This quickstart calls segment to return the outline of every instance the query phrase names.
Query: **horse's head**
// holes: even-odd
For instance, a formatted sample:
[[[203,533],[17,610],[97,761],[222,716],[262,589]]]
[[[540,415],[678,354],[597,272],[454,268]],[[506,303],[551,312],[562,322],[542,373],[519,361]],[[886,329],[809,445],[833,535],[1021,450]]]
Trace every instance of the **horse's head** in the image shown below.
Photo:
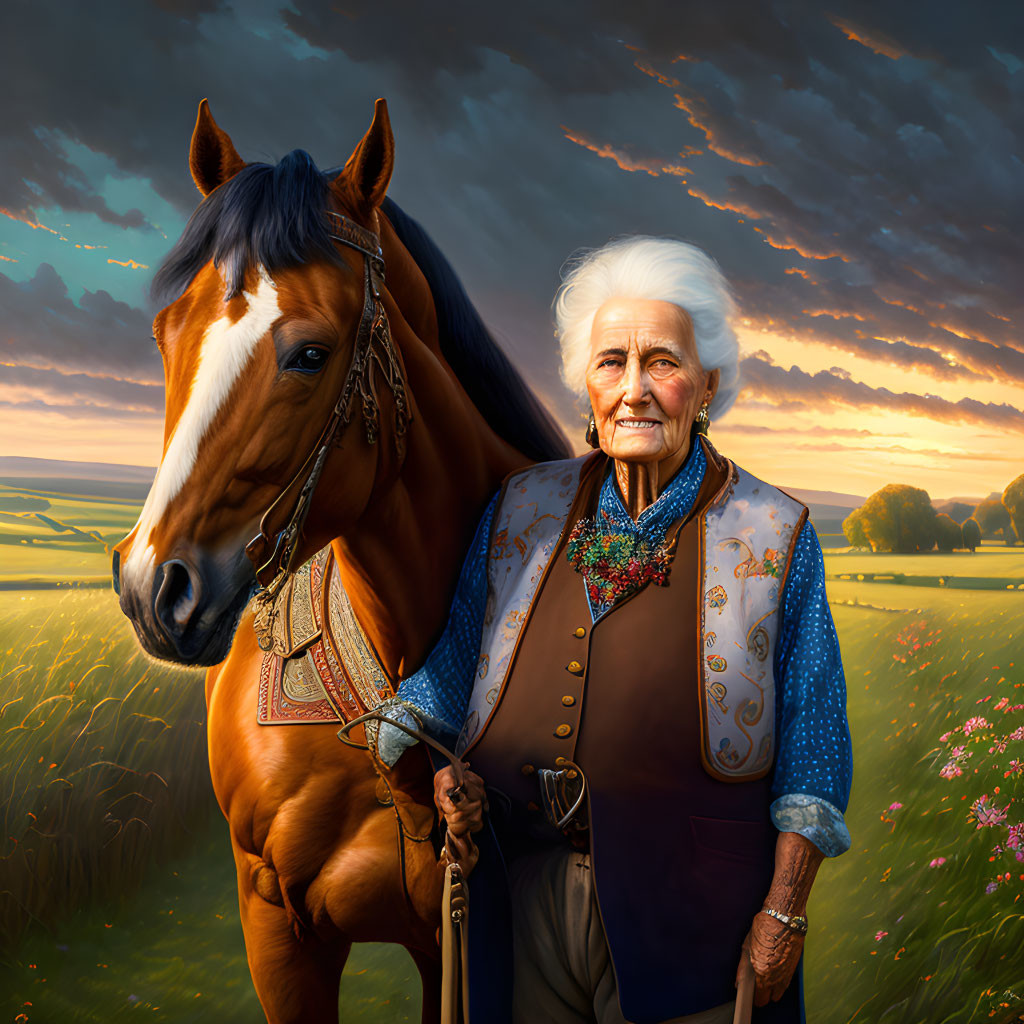
[[[275,166],[244,163],[202,101],[191,146],[189,167],[204,198],[154,282],[154,293],[173,299],[154,320],[154,335],[163,357],[167,389],[163,457],[136,527],[114,550],[113,575],[123,611],[132,620],[143,647],[156,657],[194,665],[216,664],[227,655],[238,620],[256,584],[245,546],[259,530],[262,516],[291,482],[302,480],[306,459],[316,448],[349,373],[364,304],[369,262],[358,250],[335,243],[336,232],[379,231],[378,213],[393,167],[393,142],[384,101],[378,99],[372,124],[340,174],[332,178],[320,173],[306,154],[296,150]],[[307,556],[362,514],[376,480],[396,469],[400,456],[391,416],[394,396],[379,387],[381,444],[367,445],[362,403],[355,401],[330,450],[330,460],[344,459],[344,489],[330,492],[330,510],[312,510],[302,541]],[[283,504],[285,520],[298,488]],[[349,221],[330,220],[328,210],[343,214]]]

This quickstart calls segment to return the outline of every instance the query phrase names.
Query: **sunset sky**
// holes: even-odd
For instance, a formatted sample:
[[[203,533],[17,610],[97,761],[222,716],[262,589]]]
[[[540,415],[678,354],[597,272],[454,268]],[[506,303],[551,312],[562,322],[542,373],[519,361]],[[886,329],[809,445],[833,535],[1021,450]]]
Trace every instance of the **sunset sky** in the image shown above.
[[[721,452],[777,485],[866,494],[891,481],[925,487],[934,499],[999,491],[1024,469],[1024,215],[1024,7],[1006,3],[631,3],[603,0],[508,5],[370,0],[258,0],[121,0],[98,7],[44,1],[5,3],[0,42],[8,86],[0,129],[0,454],[151,465],[159,461],[163,402],[161,363],[151,339],[148,283],[199,199],[188,173],[187,150],[198,103],[203,96],[245,160],[275,161],[293,148],[306,148],[322,168],[343,163],[369,123],[375,97],[388,99],[398,159],[390,194],[436,238],[499,339],[582,451],[583,420],[559,380],[550,309],[562,262],[575,250],[625,233],[668,234],[696,242],[720,262],[740,301],[741,397],[710,434]]]

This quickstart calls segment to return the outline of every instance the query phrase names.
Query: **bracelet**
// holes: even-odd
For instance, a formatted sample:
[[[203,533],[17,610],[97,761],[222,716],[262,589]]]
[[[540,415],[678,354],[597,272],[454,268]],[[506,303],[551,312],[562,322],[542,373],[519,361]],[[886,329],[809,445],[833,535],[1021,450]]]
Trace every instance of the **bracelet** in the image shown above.
[[[764,913],[778,920],[791,930],[802,935],[807,933],[808,929],[808,922],[806,917],[801,915],[787,915],[770,907],[762,907],[760,912]]]

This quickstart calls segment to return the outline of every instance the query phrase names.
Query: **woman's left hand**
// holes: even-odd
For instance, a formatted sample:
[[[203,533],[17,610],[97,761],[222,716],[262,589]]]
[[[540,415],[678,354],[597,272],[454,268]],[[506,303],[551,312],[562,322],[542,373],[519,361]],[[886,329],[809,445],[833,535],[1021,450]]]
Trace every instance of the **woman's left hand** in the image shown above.
[[[744,941],[736,980],[738,984],[743,971],[744,961],[749,959],[755,974],[755,1005],[759,1007],[780,999],[788,986],[796,969],[804,944],[804,935],[791,929],[770,915],[758,913],[754,918],[750,929]]]

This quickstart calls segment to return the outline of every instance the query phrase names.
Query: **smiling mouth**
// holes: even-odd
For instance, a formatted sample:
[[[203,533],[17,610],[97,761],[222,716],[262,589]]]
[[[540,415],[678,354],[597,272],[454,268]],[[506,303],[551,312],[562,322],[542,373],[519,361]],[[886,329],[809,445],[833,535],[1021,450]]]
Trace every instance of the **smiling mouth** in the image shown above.
[[[661,425],[660,421],[649,419],[624,418],[616,421],[618,426],[634,429],[652,429],[657,426]]]

